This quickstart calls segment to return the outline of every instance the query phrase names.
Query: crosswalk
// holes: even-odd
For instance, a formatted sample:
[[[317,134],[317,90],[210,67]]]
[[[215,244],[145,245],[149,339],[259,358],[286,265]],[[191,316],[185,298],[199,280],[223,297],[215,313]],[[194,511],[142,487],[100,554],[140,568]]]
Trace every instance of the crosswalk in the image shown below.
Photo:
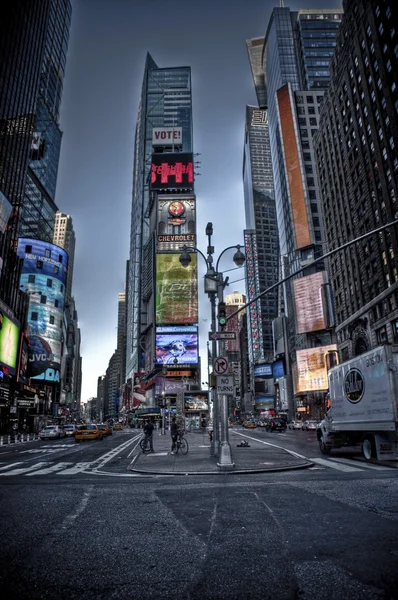
[[[21,475],[29,477],[48,475],[74,475],[82,473],[90,468],[95,463],[91,462],[72,463],[74,462],[62,462],[54,463],[50,461],[43,461],[30,465],[20,466],[24,465],[24,461],[21,461],[0,467],[0,477],[7,477]]]

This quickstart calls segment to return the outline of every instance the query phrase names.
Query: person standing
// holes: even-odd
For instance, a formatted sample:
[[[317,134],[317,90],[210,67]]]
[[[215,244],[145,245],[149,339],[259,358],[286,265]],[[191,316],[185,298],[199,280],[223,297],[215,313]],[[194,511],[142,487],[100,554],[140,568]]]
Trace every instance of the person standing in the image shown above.
[[[144,426],[144,435],[147,436],[147,444],[149,441],[150,448],[150,452],[154,452],[153,445],[153,433],[154,427],[151,421],[147,420]]]
[[[178,426],[176,422],[176,417],[173,417],[172,420],[170,427],[170,431],[172,442],[171,454],[176,454],[177,448],[178,428]]]

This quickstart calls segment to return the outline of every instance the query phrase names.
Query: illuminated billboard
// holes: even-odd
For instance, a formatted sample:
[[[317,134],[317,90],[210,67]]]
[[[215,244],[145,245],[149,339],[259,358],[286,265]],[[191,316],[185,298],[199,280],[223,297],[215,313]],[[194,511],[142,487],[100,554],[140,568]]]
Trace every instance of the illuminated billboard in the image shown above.
[[[8,368],[8,374],[15,375],[17,367],[17,361],[19,346],[19,326],[18,322],[0,310],[0,365]]]
[[[326,282],[326,272],[322,271],[294,280],[293,284],[294,288],[294,296],[296,308],[297,328],[297,333],[305,333],[325,329],[326,325],[322,296],[322,292],[323,286]]]
[[[196,201],[194,195],[182,194],[184,195],[170,195],[166,196],[162,195],[158,197],[158,208],[157,245],[158,251],[168,251],[173,250],[178,251],[184,244],[191,247],[196,247]]]
[[[187,391],[184,395],[184,411],[187,412],[207,411],[209,409],[208,400],[208,391],[192,392]]]
[[[193,153],[156,153],[152,155],[151,176],[151,190],[184,189],[193,189],[194,179]]]
[[[180,254],[157,254],[156,256],[156,323],[160,325],[175,324],[193,324],[198,322],[198,298],[197,275],[197,254],[191,254],[191,263],[186,269],[180,264],[179,260]]]
[[[29,295],[29,301],[28,322],[32,336],[37,336],[50,346],[53,359],[45,373],[37,374],[37,378],[46,379],[48,373],[49,381],[55,381],[58,376],[55,372],[60,368],[62,349],[62,336],[66,275],[67,277],[68,255],[63,248],[47,242],[26,238],[20,238],[18,248],[18,256],[23,259],[22,274],[20,280],[20,288]]]
[[[165,332],[159,333],[157,327],[156,338],[156,364],[166,364],[170,365],[189,364],[198,364],[198,332],[187,332],[184,327],[176,328],[174,332]]]
[[[328,382],[326,357],[329,351],[337,352],[337,345],[330,345],[296,351],[297,360],[295,378],[295,394],[311,391],[320,391],[328,389]]]
[[[260,293],[260,285],[258,265],[258,252],[257,247],[256,234],[254,230],[245,230],[244,234],[246,261],[245,260],[246,279],[247,301],[251,303],[248,308],[248,338],[249,360],[252,364],[264,358],[262,327],[262,316],[261,303],[260,299],[253,301]]]

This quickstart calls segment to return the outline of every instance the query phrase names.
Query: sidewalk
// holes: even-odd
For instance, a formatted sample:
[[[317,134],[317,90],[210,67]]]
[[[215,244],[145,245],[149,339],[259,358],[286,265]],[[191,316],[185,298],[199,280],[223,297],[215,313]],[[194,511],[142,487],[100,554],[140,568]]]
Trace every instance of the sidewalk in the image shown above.
[[[270,472],[307,468],[313,465],[311,462],[294,455],[283,449],[275,447],[279,445],[277,437],[268,441],[270,445],[251,439],[250,432],[240,431],[234,431],[229,429],[229,440],[234,468],[230,470],[224,470],[216,465],[219,459],[210,456],[210,443],[208,434],[200,432],[189,432],[184,435],[189,445],[189,453],[183,456],[180,452],[176,455],[171,454],[171,439],[170,434],[167,430],[165,435],[161,435],[159,431],[155,431],[153,435],[154,453],[143,454],[138,446],[128,469],[133,472],[144,474],[181,475],[236,474]],[[243,440],[247,440],[250,447],[237,447]]]

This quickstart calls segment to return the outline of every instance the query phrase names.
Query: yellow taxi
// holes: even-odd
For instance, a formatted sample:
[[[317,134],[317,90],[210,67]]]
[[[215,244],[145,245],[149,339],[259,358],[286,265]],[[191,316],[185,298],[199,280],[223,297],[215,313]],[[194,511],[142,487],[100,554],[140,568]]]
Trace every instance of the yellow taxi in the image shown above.
[[[80,442],[82,440],[103,440],[103,434],[101,430],[98,425],[94,424],[86,424],[84,425],[80,425],[76,431],[74,436],[76,442]]]
[[[102,432],[103,436],[108,436],[113,434],[113,430],[111,426],[109,424],[105,423],[100,423],[102,424],[98,424],[98,426]]]
[[[121,423],[115,423],[113,426],[113,430],[116,431],[122,431],[123,429],[123,427]]]
[[[246,428],[251,428],[249,429],[254,428],[252,429],[256,428],[256,423],[249,421],[247,421],[243,423],[243,427]]]

